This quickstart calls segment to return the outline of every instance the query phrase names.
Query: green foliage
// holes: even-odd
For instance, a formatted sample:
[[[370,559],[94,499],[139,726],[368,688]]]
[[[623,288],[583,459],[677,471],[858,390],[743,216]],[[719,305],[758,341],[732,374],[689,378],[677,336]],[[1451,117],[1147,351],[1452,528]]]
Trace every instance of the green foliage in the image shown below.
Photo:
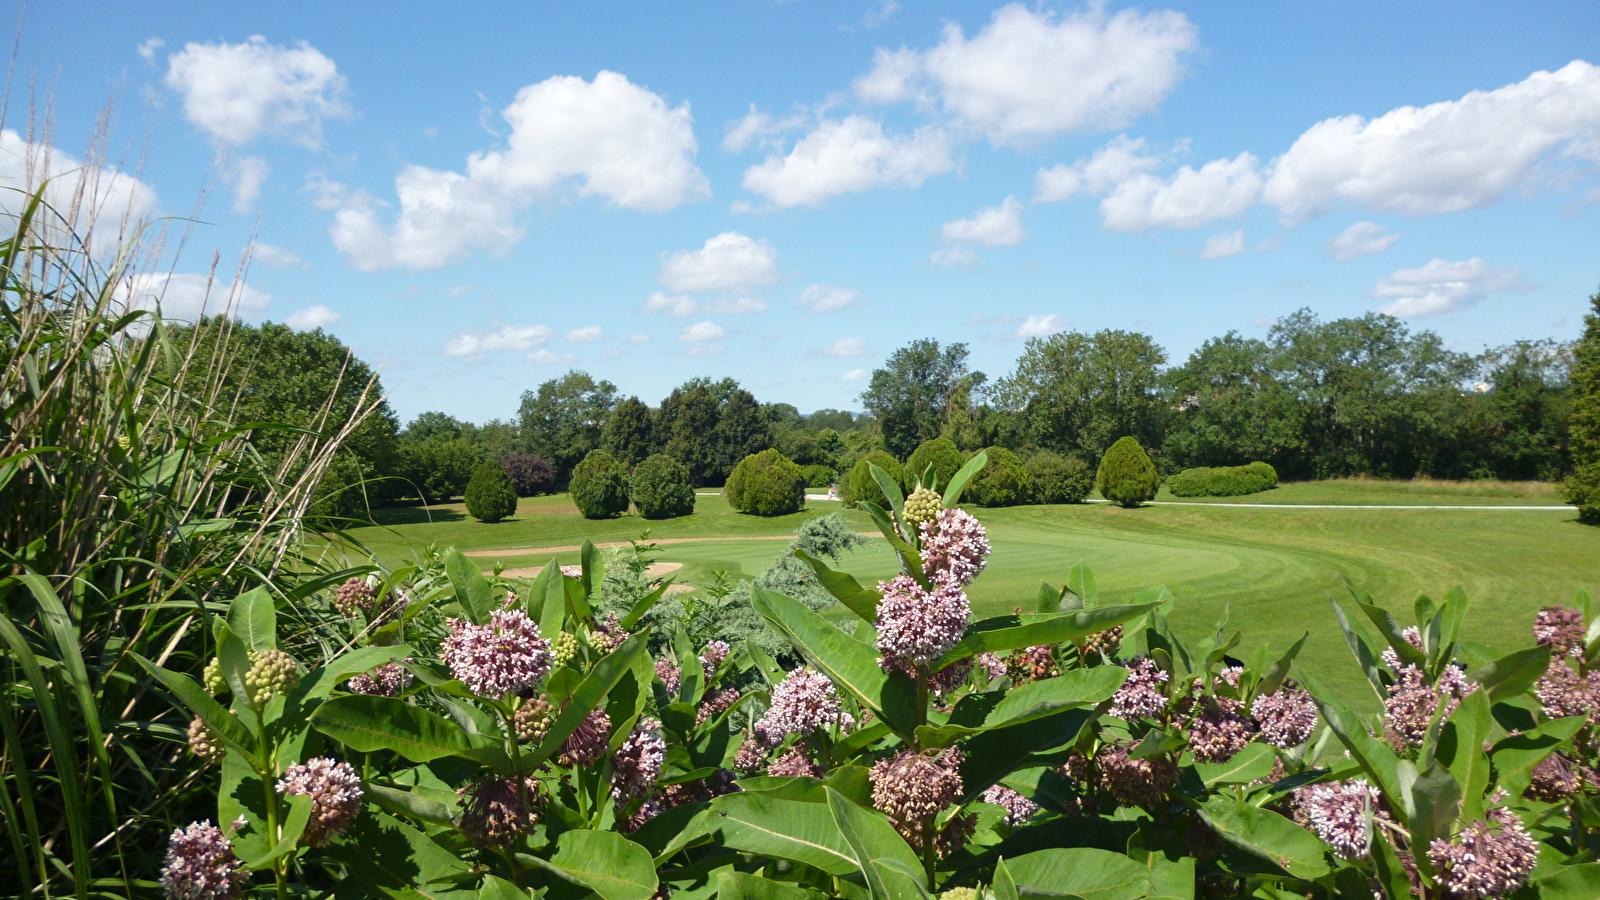
[[[480,464],[474,472],[463,496],[468,513],[480,521],[491,524],[499,522],[515,513],[518,495],[515,486],[506,470],[499,462],[487,461]]]
[[[1243,466],[1187,469],[1168,478],[1167,485],[1174,496],[1184,497],[1207,496],[1238,496],[1258,493],[1275,487],[1277,483],[1277,472],[1268,464],[1260,461]]]
[[[591,451],[599,447],[602,429],[616,401],[616,387],[607,380],[596,381],[586,372],[572,370],[561,377],[544,382],[536,390],[523,392],[518,413],[518,425],[522,447],[549,460],[556,468],[559,478],[568,479],[577,464]]]
[[[1117,440],[1102,458],[1097,473],[1096,486],[1104,498],[1122,506],[1132,508],[1154,499],[1160,483],[1154,463],[1137,440],[1129,435]]]
[[[950,414],[952,397],[962,388],[981,383],[982,374],[969,375],[966,362],[969,353],[965,344],[955,343],[942,348],[937,341],[921,338],[892,353],[882,368],[875,370],[861,400],[879,423],[887,450],[900,459],[913,452],[921,442],[939,436]]]
[[[965,461],[961,452],[949,438],[940,437],[925,441],[912,453],[905,466],[905,480],[909,488],[921,480],[929,466],[933,467],[935,484],[922,485],[941,492]]]
[[[747,456],[739,462],[728,479],[724,494],[731,507],[740,512],[764,516],[784,515],[796,512],[804,507],[806,482],[800,467],[773,448]]]
[[[850,508],[857,508],[863,502],[871,502],[886,507],[889,503],[870,471],[872,465],[876,465],[890,475],[892,479],[903,486],[905,479],[904,471],[898,461],[883,450],[874,450],[859,459],[841,480],[840,487],[841,500]]]
[[[1042,449],[1027,457],[1024,464],[1032,484],[1032,502],[1042,504],[1082,503],[1093,490],[1094,486],[1094,474],[1081,458],[1074,456],[1064,456]]]
[[[694,511],[695,493],[689,479],[688,469],[680,462],[664,454],[655,454],[645,459],[635,467],[630,479],[630,496],[640,515],[647,519],[666,519],[690,514]]]
[[[836,472],[831,466],[818,464],[802,465],[802,474],[808,488],[827,488],[833,485],[837,476]]]
[[[603,450],[592,450],[573,470],[569,486],[569,492],[574,503],[585,518],[596,519],[608,518],[627,511],[629,504],[629,489],[627,472],[615,458]]]
[[[630,396],[617,404],[603,426],[600,439],[600,447],[610,453],[629,470],[659,450],[660,443],[656,434],[656,414],[636,396]]]
[[[1070,332],[1029,339],[1013,373],[997,382],[996,399],[1002,407],[1023,410],[1030,431],[1041,446],[1061,452],[1079,452],[1091,460],[1099,459],[1119,436],[1131,435],[1149,443],[1159,442],[1166,408],[1159,371],[1167,355],[1148,335],[1109,329],[1092,335]]]
[[[553,466],[546,460],[534,454],[510,454],[500,460],[512,482],[519,497],[530,497],[554,492],[556,488],[556,474]]]
[[[1573,350],[1571,448],[1574,472],[1565,485],[1568,502],[1578,507],[1580,520],[1589,524],[1600,524],[1600,291],[1590,298],[1591,310],[1584,318],[1585,328],[1583,335]]]
[[[987,464],[971,479],[965,495],[981,506],[990,507],[1010,506],[1031,502],[1033,486],[1029,471],[1016,454],[1009,450],[999,447],[989,447],[982,451],[988,455]]]
[[[413,439],[407,435],[402,437],[400,444],[402,475],[409,481],[407,493],[417,491],[426,503],[442,503],[462,495],[482,459],[477,449],[465,436],[434,436],[421,439]]]

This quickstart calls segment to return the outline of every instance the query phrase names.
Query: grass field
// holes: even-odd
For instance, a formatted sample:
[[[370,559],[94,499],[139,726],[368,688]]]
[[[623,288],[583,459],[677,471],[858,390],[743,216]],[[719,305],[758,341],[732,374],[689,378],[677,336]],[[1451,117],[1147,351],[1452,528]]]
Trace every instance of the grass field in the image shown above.
[[[1544,504],[1559,502],[1552,492],[1519,486],[1388,483],[1352,481],[1287,486],[1256,496],[1266,502],[1483,505],[1471,510],[1213,508],[1202,503],[1124,510],[1100,504],[973,510],[987,526],[994,551],[988,571],[970,590],[977,616],[994,615],[1029,605],[1041,579],[1058,586],[1079,559],[1095,569],[1104,599],[1121,603],[1148,586],[1166,585],[1178,599],[1173,622],[1188,635],[1203,635],[1227,609],[1231,628],[1243,630],[1245,651],[1262,640],[1282,649],[1307,630],[1313,634],[1302,657],[1352,702],[1371,705],[1332,616],[1329,597],[1347,598],[1339,577],[1349,577],[1409,624],[1411,603],[1419,592],[1437,597],[1459,583],[1473,601],[1467,636],[1511,649],[1529,645],[1531,616],[1539,606],[1569,601],[1576,589],[1600,590],[1600,530],[1579,526],[1572,512],[1496,509],[1509,503]],[[768,520],[734,514],[719,497],[701,497],[693,516],[653,523],[634,517],[595,522],[578,517],[565,496],[523,500],[516,519],[489,527],[466,518],[458,505],[421,509],[384,510],[388,524],[360,529],[352,534],[391,564],[410,556],[414,547],[431,541],[468,550],[505,550],[482,557],[484,567],[541,565],[553,555],[517,551],[632,538],[649,527],[651,539],[691,540],[660,545],[660,560],[683,563],[676,580],[704,585],[718,569],[749,578],[769,565],[802,521],[839,505],[813,501],[805,513]],[[893,574],[895,561],[879,541],[851,555],[842,566],[865,582]],[[866,515],[851,510],[846,517],[857,530],[872,530]],[[576,561],[576,553],[562,552],[562,562]]]

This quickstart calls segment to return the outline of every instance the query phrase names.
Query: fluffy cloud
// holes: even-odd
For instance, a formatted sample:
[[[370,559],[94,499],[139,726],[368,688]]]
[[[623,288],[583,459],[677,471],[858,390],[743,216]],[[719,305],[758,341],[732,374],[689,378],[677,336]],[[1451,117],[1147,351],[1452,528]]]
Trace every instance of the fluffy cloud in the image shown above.
[[[858,114],[835,120],[823,120],[817,128],[798,141],[787,155],[775,154],[745,171],[742,182],[744,189],[764,196],[779,207],[814,206],[840,194],[863,192],[878,187],[917,187],[929,177],[954,169],[947,135],[937,126],[926,126],[905,137],[887,134],[879,122]]]
[[[1131,139],[1124,135],[1119,135],[1089,157],[1071,165],[1058,165],[1036,173],[1034,203],[1067,201],[1080,192],[1100,195],[1136,175],[1154,170],[1162,163],[1165,155],[1152,152],[1143,138]]]
[[[596,325],[589,325],[569,330],[566,335],[566,341],[571,342],[592,342],[606,339],[602,326]]]
[[[1208,239],[1199,254],[1200,258],[1206,260],[1213,260],[1235,255],[1243,252],[1245,248],[1245,237],[1243,229],[1236,229],[1231,231],[1218,233]]]
[[[703,321],[685,328],[678,334],[677,339],[684,342],[701,342],[719,340],[726,336],[725,329],[710,321]]]
[[[577,361],[577,357],[570,354],[560,354],[546,349],[542,349],[526,355],[528,360],[538,365],[549,365],[556,366],[571,365]]]
[[[1483,206],[1538,178],[1540,165],[1576,155],[1600,162],[1600,67],[1579,60],[1555,72],[1538,71],[1522,81],[1493,91],[1473,91],[1459,99],[1418,107],[1400,107],[1370,121],[1356,115],[1327,119],[1311,127],[1276,162],[1264,196],[1289,222],[1302,221],[1341,202],[1352,202],[1370,210],[1413,216],[1435,215]]]
[[[711,343],[695,343],[685,351],[685,355],[690,356],[713,356],[722,354],[726,349],[724,345]]]
[[[730,231],[719,234],[707,240],[700,249],[669,254],[664,257],[657,277],[659,282],[670,291],[689,293],[717,291],[741,291],[770,284],[777,279],[777,252],[770,243]]]
[[[191,42],[170,57],[165,83],[182,94],[185,118],[223,144],[242,144],[263,136],[292,140],[314,148],[321,145],[323,119],[346,117],[350,112],[344,101],[346,82],[333,61],[304,41],[292,48],[271,45],[259,34],[240,44]]]
[[[1371,221],[1362,221],[1354,224],[1337,235],[1328,242],[1328,252],[1331,257],[1340,261],[1384,251],[1402,236],[1397,233],[1385,233],[1383,227]]]
[[[807,285],[801,292],[797,304],[800,309],[813,313],[825,313],[838,311],[864,304],[865,300],[856,289],[837,287],[831,287],[818,284]]]
[[[1197,47],[1197,28],[1179,12],[1126,10],[1107,16],[1101,3],[1065,16],[1012,3],[995,12],[987,25],[969,39],[958,25],[947,25],[941,42],[926,51],[878,50],[873,69],[854,84],[858,97],[869,102],[890,103],[913,101],[941,111],[962,128],[985,135],[994,144],[1028,144],[1064,131],[1117,128],[1157,108],[1181,76],[1181,59]]]
[[[943,225],[940,238],[946,243],[977,243],[992,246],[1012,246],[1022,242],[1026,235],[1020,216],[1022,205],[1013,197],[1007,197],[1000,206],[984,208],[971,218],[954,220]]]
[[[753,144],[766,145],[782,133],[805,126],[805,116],[797,114],[778,119],[767,113],[760,111],[752,104],[748,113],[730,125],[726,131],[722,143],[724,149],[731,152],[741,152]]]
[[[844,373],[840,378],[841,381],[848,382],[852,382],[867,379],[870,375],[870,370],[863,368],[857,368]]]
[[[476,331],[462,331],[451,337],[445,344],[441,352],[448,356],[477,356],[487,353],[510,351],[527,351],[548,341],[552,335],[552,329],[543,325],[505,325],[487,335]]]
[[[859,337],[841,337],[828,347],[812,351],[809,355],[814,358],[820,357],[853,358],[866,355],[867,351],[865,340]]]
[[[929,259],[935,268],[954,268],[969,269],[982,264],[982,257],[965,245],[957,245],[936,250]]]
[[[1011,336],[1024,339],[1049,336],[1067,330],[1067,322],[1058,314],[1047,314],[1045,315],[1032,315],[1025,317]]]
[[[342,318],[341,314],[324,305],[316,305],[311,307],[297,310],[292,313],[284,320],[286,325],[298,331],[308,331],[332,325],[338,323]]]
[[[1494,268],[1480,258],[1457,262],[1435,259],[1420,268],[1397,270],[1379,282],[1372,292],[1373,298],[1391,300],[1377,308],[1380,313],[1405,318],[1434,316],[1473,305],[1491,292],[1516,288],[1520,273],[1519,268]]]
[[[1263,181],[1254,155],[1242,153],[1233,159],[1218,159],[1207,163],[1197,170],[1185,165],[1169,178],[1147,173],[1135,174],[1118,183],[1100,205],[1104,227],[1118,231],[1136,231],[1156,226],[1185,229],[1198,227],[1213,221],[1238,215],[1254,204],[1261,195]]]
[[[240,281],[224,284],[207,275],[195,273],[177,273],[143,272],[129,276],[118,288],[118,297],[124,308],[159,310],[165,318],[192,322],[204,315],[232,314],[247,319],[258,318],[271,301],[271,296],[246,283]]]
[[[279,269],[292,268],[309,268],[309,264],[296,253],[286,248],[264,243],[258,243],[252,248],[251,255],[252,261],[259,262],[271,268]]]
[[[570,192],[579,197],[600,196],[615,206],[645,211],[663,211],[710,195],[709,182],[693,161],[698,148],[687,103],[670,108],[663,98],[614,72],[602,71],[591,81],[562,75],[522,88],[502,114],[511,130],[504,148],[470,154],[464,174],[411,165],[395,178],[400,213],[392,227],[382,224],[371,198],[344,197],[333,228],[334,242],[358,269],[369,270],[400,266],[416,269],[439,267],[476,248],[503,255],[522,237],[516,214],[534,202]]]
[[[270,169],[264,159],[252,156],[247,156],[240,159],[234,175],[234,196],[233,209],[235,213],[244,214],[250,212],[259,196],[261,187]]]
[[[155,191],[139,179],[111,168],[92,164],[49,145],[31,143],[10,128],[0,131],[0,215],[14,216],[20,213],[27,194],[31,194],[42,181],[49,180],[44,199],[55,213],[50,219],[64,222],[81,238],[88,238],[94,246],[95,232],[116,234],[125,220],[140,220],[155,210],[157,199]]]

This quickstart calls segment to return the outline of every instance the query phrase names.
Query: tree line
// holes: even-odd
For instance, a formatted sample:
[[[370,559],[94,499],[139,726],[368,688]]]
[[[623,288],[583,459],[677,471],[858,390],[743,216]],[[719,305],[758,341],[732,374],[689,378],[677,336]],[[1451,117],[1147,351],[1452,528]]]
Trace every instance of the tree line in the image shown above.
[[[919,338],[891,353],[860,396],[863,412],[823,409],[805,415],[788,403],[764,403],[733,379],[692,378],[653,404],[577,369],[524,392],[514,416],[476,425],[441,411],[424,412],[402,427],[387,405],[364,422],[326,478],[326,502],[346,512],[410,497],[436,502],[460,496],[477,465],[503,460],[522,495],[560,490],[589,451],[603,448],[629,469],[660,452],[684,464],[695,486],[721,486],[741,459],[772,448],[802,467],[809,484],[824,488],[875,450],[904,461],[926,440],[943,436],[965,453],[998,446],[1028,457],[1043,450],[1096,465],[1115,440],[1130,435],[1148,449],[1163,475],[1196,466],[1235,466],[1263,460],[1289,480],[1349,476],[1559,480],[1572,472],[1569,432],[1573,343],[1523,340],[1474,354],[1451,349],[1437,334],[1380,314],[1325,320],[1302,309],[1277,321],[1262,339],[1231,332],[1208,340],[1179,363],[1148,334],[1131,331],[1066,332],[1028,340],[1010,372],[993,379],[968,367],[968,345]],[[315,430],[355,402],[372,371],[329,334],[229,322],[231,363],[209,370],[228,387],[238,421],[273,421]],[[264,453],[284,452],[298,438],[287,429],[255,439]],[[223,320],[206,320],[189,329],[198,347],[212,339]]]

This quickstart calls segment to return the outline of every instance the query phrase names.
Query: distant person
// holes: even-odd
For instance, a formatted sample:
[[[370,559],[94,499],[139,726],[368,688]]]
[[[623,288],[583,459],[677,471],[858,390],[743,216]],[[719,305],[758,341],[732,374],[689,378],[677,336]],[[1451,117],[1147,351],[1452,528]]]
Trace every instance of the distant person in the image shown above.
[[[830,485],[829,490],[826,498],[831,501],[838,501],[837,486],[837,482],[835,482]]]

